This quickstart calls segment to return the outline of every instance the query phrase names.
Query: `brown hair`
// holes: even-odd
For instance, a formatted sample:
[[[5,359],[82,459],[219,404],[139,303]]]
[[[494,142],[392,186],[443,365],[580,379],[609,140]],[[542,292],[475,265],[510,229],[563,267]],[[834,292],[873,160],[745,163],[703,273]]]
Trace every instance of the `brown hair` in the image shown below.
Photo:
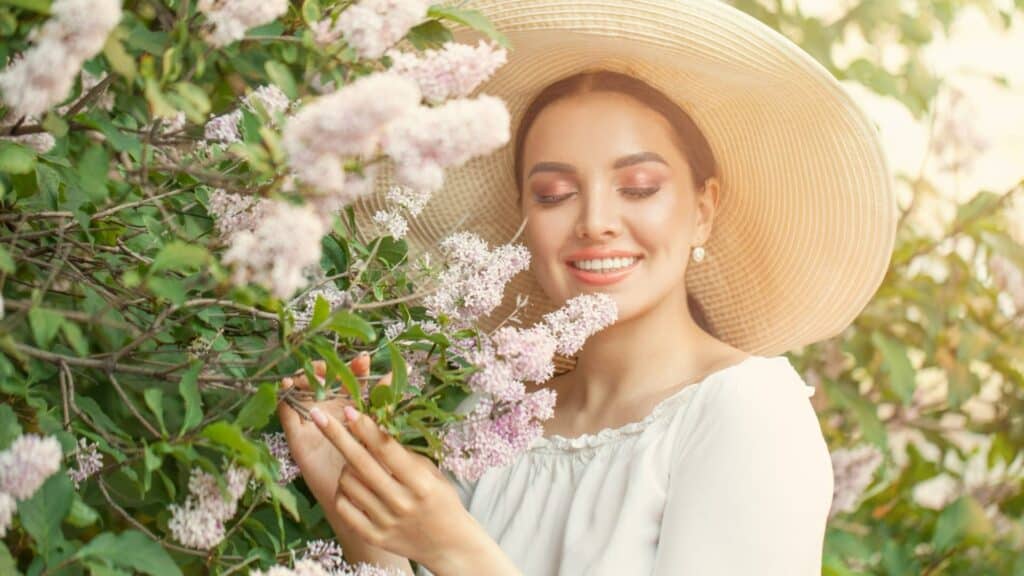
[[[676,144],[683,153],[691,169],[693,185],[699,189],[707,179],[718,175],[718,167],[708,141],[689,115],[677,104],[660,91],[641,80],[628,75],[606,70],[576,73],[546,86],[529,104],[519,124],[514,145],[514,170],[519,204],[522,204],[523,184],[523,150],[527,134],[541,111],[554,102],[572,96],[596,92],[609,92],[621,94],[631,97],[658,113],[669,122],[676,137]],[[712,333],[702,306],[693,296],[687,293],[687,304],[692,317],[699,326],[707,332]]]

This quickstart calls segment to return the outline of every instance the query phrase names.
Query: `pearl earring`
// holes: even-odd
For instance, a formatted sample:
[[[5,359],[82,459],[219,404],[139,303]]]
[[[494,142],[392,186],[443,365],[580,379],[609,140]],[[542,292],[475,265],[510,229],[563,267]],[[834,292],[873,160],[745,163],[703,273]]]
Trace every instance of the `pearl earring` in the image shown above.
[[[692,258],[694,262],[699,263],[703,261],[706,255],[705,247],[701,246],[696,246],[692,251]]]

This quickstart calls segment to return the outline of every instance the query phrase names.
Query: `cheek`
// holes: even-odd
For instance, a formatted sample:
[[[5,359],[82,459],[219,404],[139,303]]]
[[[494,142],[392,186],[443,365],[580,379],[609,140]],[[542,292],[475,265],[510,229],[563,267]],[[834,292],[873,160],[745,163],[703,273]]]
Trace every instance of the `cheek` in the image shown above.
[[[633,233],[636,238],[645,248],[654,252],[674,251],[677,244],[684,243],[689,227],[690,208],[681,203],[674,192],[663,195],[657,199],[651,198],[644,202],[637,203],[630,212],[630,222]]]
[[[571,238],[572,230],[572,221],[563,214],[556,214],[554,210],[530,210],[528,217],[528,222],[524,232],[526,242],[537,263],[545,262],[551,259],[557,259],[560,251]]]

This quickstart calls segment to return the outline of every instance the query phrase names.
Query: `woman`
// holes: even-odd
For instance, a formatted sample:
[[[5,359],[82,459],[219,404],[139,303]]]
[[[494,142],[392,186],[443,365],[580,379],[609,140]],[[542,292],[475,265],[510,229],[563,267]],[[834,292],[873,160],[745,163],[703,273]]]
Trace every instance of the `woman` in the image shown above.
[[[834,485],[829,453],[808,396],[813,394],[782,352],[833,336],[848,325],[879,286],[893,246],[896,214],[889,175],[873,129],[825,70],[783,37],[718,0],[579,1],[575,0],[496,0],[477,4],[514,42],[509,63],[481,90],[507,99],[516,131],[515,143],[500,153],[450,173],[438,210],[410,234],[412,244],[430,244],[430,230],[449,231],[465,206],[479,206],[472,229],[493,242],[506,242],[525,217],[525,242],[532,254],[531,272],[513,281],[507,292],[528,294],[534,307],[519,315],[525,325],[577,293],[602,291],[614,297],[619,309],[619,321],[588,339],[569,371],[544,384],[558,392],[554,419],[545,423],[545,436],[514,462],[469,484],[450,481],[423,459],[399,447],[362,415],[346,424],[337,403],[317,412],[318,429],[282,407],[282,418],[294,455],[350,557],[409,569],[409,557],[436,574],[574,574],[807,575],[820,573],[823,538]],[[376,209],[373,199],[359,208],[364,217]],[[366,357],[352,363],[365,371]]]

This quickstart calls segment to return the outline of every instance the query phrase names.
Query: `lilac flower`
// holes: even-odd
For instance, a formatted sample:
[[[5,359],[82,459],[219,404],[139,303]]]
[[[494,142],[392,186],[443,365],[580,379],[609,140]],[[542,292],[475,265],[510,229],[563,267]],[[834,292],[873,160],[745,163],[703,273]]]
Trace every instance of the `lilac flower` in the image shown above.
[[[325,570],[332,571],[342,568],[345,564],[341,547],[334,540],[328,540],[316,539],[308,542],[305,552],[303,553],[302,560],[310,560],[319,563]]]
[[[204,128],[204,139],[210,142],[225,144],[229,144],[237,142],[241,140],[241,136],[238,125],[242,117],[241,111],[236,109],[231,112],[220,115],[213,118],[207,122]]]
[[[988,264],[995,288],[1008,295],[1016,310],[1024,311],[1024,272],[1010,260],[1002,255],[996,254],[989,259]]]
[[[617,318],[617,305],[609,295],[602,293],[580,294],[568,300],[562,308],[544,315],[544,321],[551,333],[557,340],[557,350],[561,355],[570,356],[578,351],[589,336],[612,324]]]
[[[389,235],[396,239],[400,239],[404,237],[408,230],[408,223],[402,215],[395,211],[390,211],[378,210],[373,217],[373,221],[387,231]]]
[[[121,0],[56,0],[50,7],[51,18],[28,36],[34,45],[0,73],[0,93],[4,102],[19,116],[40,115],[67,97],[84,62],[98,53],[105,43],[107,37],[121,19]]]
[[[288,0],[199,0],[197,9],[205,15],[214,28],[206,36],[207,41],[211,44],[218,47],[227,45],[244,37],[246,30],[271,22],[286,12],[289,4]]]
[[[46,132],[40,132],[38,133],[10,136],[0,136],[0,140],[10,141],[31,148],[40,154],[44,154],[53,148],[56,142],[54,137],[50,134]]]
[[[14,513],[16,512],[16,502],[13,497],[6,493],[0,492],[0,538],[6,537],[6,533],[12,522]]]
[[[269,114],[271,121],[271,125],[275,125],[275,120],[277,115],[288,111],[293,104],[279,88],[273,85],[262,85],[243,98],[241,102],[242,107],[254,112],[261,106]],[[230,112],[224,113],[209,120],[204,127],[204,138],[208,143],[229,144],[241,141],[240,123],[242,119],[242,108],[236,108]]]
[[[392,185],[386,193],[387,200],[396,204],[407,210],[411,216],[418,216],[422,211],[431,196],[430,191],[414,190],[401,186],[396,185]]]
[[[81,482],[90,477],[102,469],[103,465],[103,455],[97,451],[98,444],[94,442],[90,444],[87,438],[79,438],[77,450],[75,451],[76,467],[68,470],[69,477],[73,480],[76,489],[78,489]]]
[[[399,570],[361,562],[355,565],[351,565],[343,562],[340,566],[334,569],[327,568],[322,563],[310,558],[304,558],[295,562],[292,568],[285,566],[275,566],[266,571],[258,570],[250,570],[250,576],[398,576],[402,574]]]
[[[395,118],[415,108],[420,100],[419,91],[414,82],[389,73],[376,73],[362,78],[333,93],[320,97],[289,118],[284,128],[283,143],[289,157],[289,163],[299,178],[323,192],[344,195],[345,204],[357,197],[345,191],[345,173],[342,163],[346,157],[371,155],[376,149],[383,129]]]
[[[500,328],[491,336],[496,348],[496,354],[509,364],[512,371],[519,379],[533,382],[544,383],[552,377],[555,369],[552,360],[558,342],[543,324],[526,329],[507,327]]]
[[[285,113],[294,105],[285,93],[275,85],[270,84],[266,85],[261,85],[243,99],[243,106],[255,113],[258,107],[262,107],[270,116],[272,120],[276,115]]]
[[[296,306],[291,308],[295,319],[295,329],[302,330],[308,326],[312,319],[317,297],[323,297],[328,304],[331,311],[350,306],[353,301],[351,294],[347,291],[340,290],[335,286],[333,282],[327,282],[321,287],[307,293],[302,299],[302,305],[303,309],[299,311]]]
[[[855,511],[861,495],[871,482],[875,471],[883,459],[882,454],[872,445],[862,445],[851,449],[845,448],[834,451],[831,455],[835,479],[835,485],[832,506],[829,514],[830,518],[838,514]]]
[[[318,263],[321,255],[321,239],[326,232],[324,224],[310,206],[296,206],[275,200],[254,231],[239,231],[232,236],[231,247],[223,254],[223,262],[233,267],[232,281],[239,286],[253,281],[264,286],[279,298],[289,298],[305,281],[303,273],[305,269]]]
[[[469,96],[475,88],[492,76],[495,71],[507,61],[507,51],[494,44],[481,41],[475,46],[454,42],[445,43],[441,50],[427,49],[422,55],[394,50],[389,51],[388,55],[393,62],[390,70],[415,80],[419,85],[425,99],[434,104],[438,104],[450,98]]]
[[[497,357],[493,345],[484,340],[479,348],[474,348],[461,353],[465,360],[477,368],[469,377],[467,383],[473,392],[488,395],[498,400],[511,401],[516,401],[522,398],[525,393],[525,386],[514,371],[512,365]]]
[[[425,298],[425,305],[431,316],[448,315],[455,325],[463,325],[490,312],[501,302],[505,286],[512,277],[528,267],[530,258],[529,252],[523,245],[503,245],[492,251],[484,240],[469,232],[456,232],[441,242],[440,249],[446,258],[447,266],[441,273],[438,281],[439,289]]]
[[[227,497],[221,490],[215,477],[199,468],[193,468],[190,474],[189,485],[189,493],[184,505],[172,504],[169,508],[172,515],[169,526],[173,536],[180,544],[193,549],[207,550],[216,546],[225,536],[225,523],[236,514],[238,501],[244,493],[251,473],[248,469],[230,466],[225,476],[227,487]]]
[[[543,389],[527,395],[517,402],[495,402],[485,397],[479,399],[473,410],[464,421],[441,432],[444,449],[441,467],[468,481],[475,481],[490,468],[505,466],[544,433],[540,421],[552,417],[556,396],[553,390]]]
[[[43,484],[47,478],[59,470],[63,455],[60,445],[55,437],[32,434],[24,434],[16,439],[8,448],[0,454],[0,492],[6,493],[18,500],[29,499]]]
[[[242,231],[254,231],[265,216],[268,208],[272,206],[272,201],[248,195],[229,193],[222,189],[215,189],[210,193],[208,209],[209,213],[215,217],[215,226],[222,238],[227,239],[237,232]]]
[[[411,28],[425,19],[429,3],[425,0],[361,0],[342,12],[337,19],[334,28],[343,35],[347,43],[352,46],[362,58],[375,59],[383,55],[385,51],[404,37]]]
[[[276,458],[279,464],[281,478],[278,483],[281,485],[285,485],[291,482],[301,473],[300,469],[292,458],[290,449],[285,434],[278,432],[273,433],[264,433],[261,437],[267,446],[272,456]]]
[[[475,99],[456,99],[434,108],[420,107],[404,115],[389,125],[382,142],[383,151],[396,162],[396,178],[399,183],[422,191],[435,191],[443,185],[445,168],[460,166],[473,157],[488,154],[508,142],[510,117],[503,101],[493,96],[482,95]]]

